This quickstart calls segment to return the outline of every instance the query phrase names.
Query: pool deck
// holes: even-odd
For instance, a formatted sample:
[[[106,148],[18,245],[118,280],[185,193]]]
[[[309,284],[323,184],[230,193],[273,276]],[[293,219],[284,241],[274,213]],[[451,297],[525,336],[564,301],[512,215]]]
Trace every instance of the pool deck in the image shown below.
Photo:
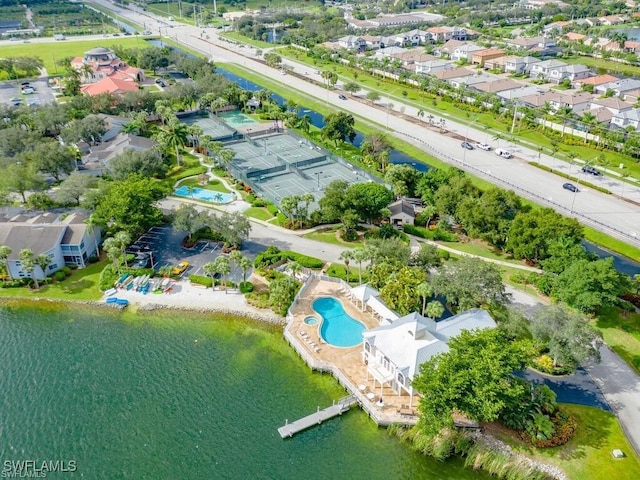
[[[378,383],[374,388],[372,375],[367,376],[367,369],[362,357],[362,344],[347,348],[335,347],[324,342],[319,335],[320,322],[316,325],[307,325],[303,320],[310,315],[318,316],[312,308],[312,302],[319,297],[326,296],[340,300],[346,312],[355,319],[361,322],[369,329],[378,326],[379,322],[367,312],[363,312],[344,294],[340,283],[313,278],[300,294],[296,303],[292,307],[283,333],[287,340],[312,370],[330,373],[344,386],[349,393],[355,396],[359,404],[379,426],[398,425],[415,425],[417,421],[416,411],[420,396],[414,395],[412,408],[407,408],[409,397],[406,393],[400,395],[386,385],[381,389]],[[382,407],[378,402],[382,397]]]

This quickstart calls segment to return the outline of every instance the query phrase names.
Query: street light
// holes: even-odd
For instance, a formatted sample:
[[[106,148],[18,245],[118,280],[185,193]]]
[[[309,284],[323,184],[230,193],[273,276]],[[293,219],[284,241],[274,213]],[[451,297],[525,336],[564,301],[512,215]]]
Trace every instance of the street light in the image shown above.
[[[320,176],[323,172],[321,171],[319,172],[315,172],[315,174],[317,178],[317,190],[320,191]]]

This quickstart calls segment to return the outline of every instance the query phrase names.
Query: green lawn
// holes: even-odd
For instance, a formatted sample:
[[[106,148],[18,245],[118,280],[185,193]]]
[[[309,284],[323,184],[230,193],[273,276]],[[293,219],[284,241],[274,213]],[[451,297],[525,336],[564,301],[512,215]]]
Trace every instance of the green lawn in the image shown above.
[[[332,229],[328,231],[318,231],[306,234],[303,238],[306,238],[336,245],[347,248],[351,248],[360,247],[363,245],[362,241],[351,242],[347,242],[339,238],[335,229]]]
[[[64,73],[63,69],[59,67],[56,63],[67,57],[83,56],[84,52],[98,46],[112,48],[117,46],[121,46],[127,48],[143,48],[151,46],[142,37],[130,36],[128,37],[111,37],[98,40],[86,41],[74,41],[68,40],[51,43],[34,43],[10,45],[2,45],[2,57],[14,57],[18,56],[37,57],[41,58],[47,71],[51,75],[60,74]]]
[[[43,287],[36,291],[31,290],[25,287],[0,289],[0,297],[10,297],[33,298],[43,297],[61,300],[79,300],[84,301],[101,299],[102,293],[98,288],[100,273],[109,261],[105,260],[91,265],[85,268],[74,270],[71,276],[66,278],[63,282],[51,284]]]
[[[273,48],[275,46],[274,44],[258,40],[255,40],[240,34],[236,32],[225,32],[219,36],[235,41],[241,44],[251,45],[252,46],[259,49]]]
[[[246,216],[260,220],[268,221],[274,218],[271,214],[266,208],[262,207],[251,207],[243,212],[242,213]]]
[[[208,190],[224,193],[230,193],[230,190],[224,186],[220,180],[215,179],[204,185],[199,184],[199,181],[197,177],[193,178],[187,178],[179,182],[179,186],[191,186],[203,189]]]
[[[612,307],[604,310],[599,314],[594,324],[602,333],[605,342],[633,368],[640,374],[640,313],[622,312],[621,309]]]
[[[519,265],[524,265],[524,262],[515,259],[511,256],[492,248],[477,241],[472,241],[467,243],[455,242],[436,242],[438,243],[461,252],[477,255],[481,257],[486,258],[508,262]]]
[[[502,440],[508,443],[517,451],[532,457],[561,467],[567,474],[570,480],[616,480],[640,478],[640,463],[631,446],[628,442],[615,416],[598,408],[566,404],[561,404],[561,408],[577,420],[579,425],[575,435],[567,444],[556,448],[542,449],[534,448],[508,436],[500,436]],[[622,459],[614,459],[611,455],[611,451],[617,448],[621,449],[628,457]]]
[[[186,23],[191,25],[195,25],[195,21],[193,15],[188,16],[183,14],[193,10],[191,7],[195,4],[184,2],[179,3],[177,2],[167,2],[163,3],[147,3],[145,6],[146,10],[157,15],[167,17],[172,16],[177,22]],[[183,15],[180,15],[181,11]]]

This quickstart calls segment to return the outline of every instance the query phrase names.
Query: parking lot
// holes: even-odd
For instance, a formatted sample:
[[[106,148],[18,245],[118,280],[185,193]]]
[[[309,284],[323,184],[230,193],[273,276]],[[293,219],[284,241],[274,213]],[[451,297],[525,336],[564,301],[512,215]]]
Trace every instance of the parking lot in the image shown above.
[[[185,278],[192,274],[205,275],[202,267],[207,263],[214,261],[221,253],[220,245],[214,242],[200,241],[194,247],[189,249],[182,247],[182,239],[186,236],[185,232],[174,233],[171,226],[161,226],[152,228],[133,243],[132,247],[140,250],[141,258],[146,255],[150,255],[155,271],[166,265],[176,266],[181,261],[189,262],[189,267],[180,275]],[[254,245],[250,242],[242,248],[242,254],[253,260],[258,252],[265,248],[261,246]],[[242,281],[242,270],[232,264],[232,270],[227,279],[237,283]]]
[[[17,105],[14,100],[21,99],[20,105],[42,105],[54,102],[55,98],[52,89],[48,86],[46,78],[38,78],[36,79],[23,79],[15,81],[8,81],[0,82],[0,103],[12,105]],[[29,94],[22,94],[21,87],[23,82],[27,82],[35,91]]]

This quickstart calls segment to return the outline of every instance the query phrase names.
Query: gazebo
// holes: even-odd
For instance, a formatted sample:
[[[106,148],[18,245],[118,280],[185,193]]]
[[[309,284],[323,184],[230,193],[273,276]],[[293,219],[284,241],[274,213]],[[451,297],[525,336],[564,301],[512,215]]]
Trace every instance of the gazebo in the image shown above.
[[[372,287],[367,284],[363,284],[356,287],[350,289],[350,293],[352,301],[357,304],[360,304],[361,311],[365,311],[368,300],[372,297],[376,297],[379,295],[379,291]]]

